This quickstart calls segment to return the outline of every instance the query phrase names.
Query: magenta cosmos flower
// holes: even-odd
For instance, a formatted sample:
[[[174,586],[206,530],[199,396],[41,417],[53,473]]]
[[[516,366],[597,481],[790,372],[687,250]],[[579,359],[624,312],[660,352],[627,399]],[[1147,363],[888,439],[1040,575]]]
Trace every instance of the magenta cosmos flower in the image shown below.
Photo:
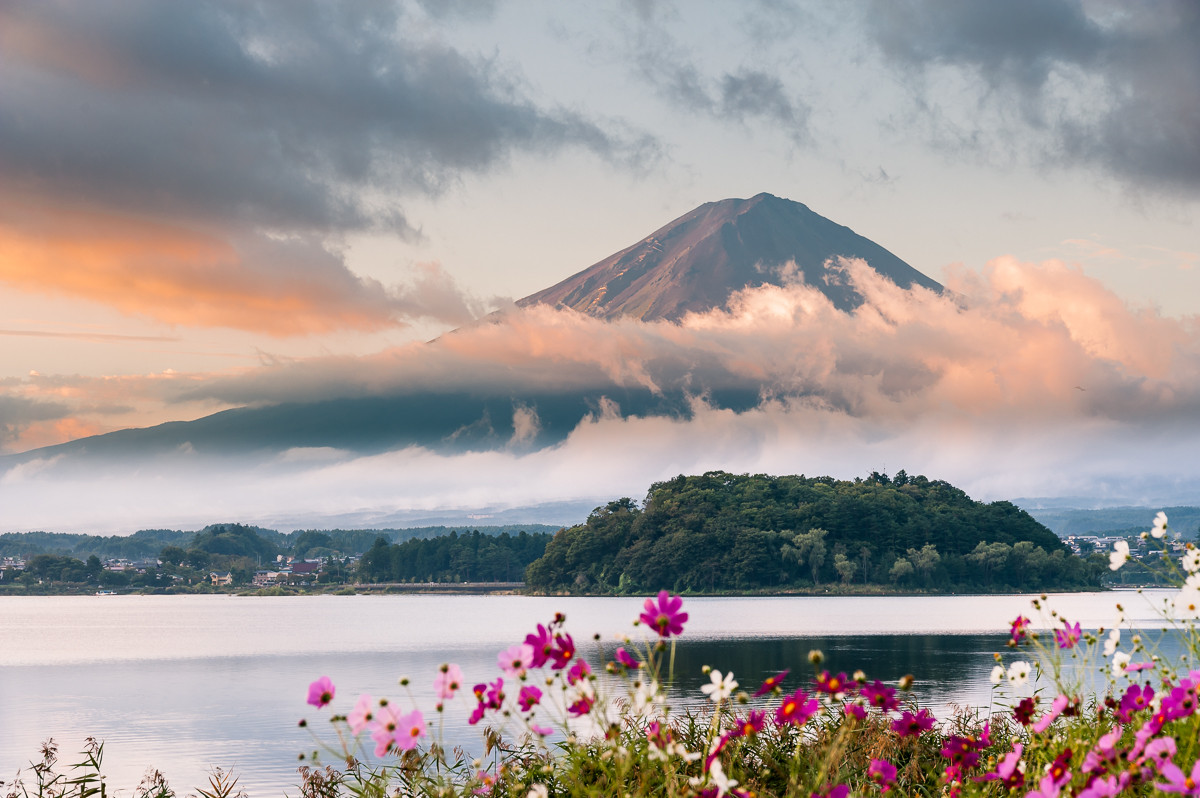
[[[803,726],[814,715],[819,711],[820,704],[816,698],[811,698],[802,690],[797,690],[793,695],[786,697],[776,711],[775,716],[776,723],[781,726],[791,723],[796,726]]]
[[[1063,619],[1064,629],[1054,631],[1056,643],[1060,649],[1071,649],[1078,643],[1082,635],[1081,624],[1077,622],[1073,626]]]
[[[327,705],[333,700],[335,693],[335,687],[328,676],[323,676],[310,684],[308,691],[307,703],[316,707],[321,708]]]
[[[890,788],[896,784],[897,770],[895,766],[885,760],[871,759],[869,765],[867,772],[868,778],[880,786],[881,792],[887,792]]]
[[[903,737],[908,736],[918,736],[922,733],[931,729],[936,722],[936,718],[926,708],[922,708],[915,714],[907,710],[903,711],[901,717],[893,721],[891,728],[894,732]]]
[[[789,673],[790,669],[785,670],[773,676],[768,677],[762,684],[754,694],[755,698],[761,696],[773,690],[779,686]]]
[[[678,596],[671,596],[665,589],[657,594],[657,599],[651,598],[646,599],[644,603],[644,610],[639,617],[640,621],[651,627],[662,637],[677,636],[682,633],[683,625],[688,619],[688,614],[680,611],[682,604],[682,599]]]

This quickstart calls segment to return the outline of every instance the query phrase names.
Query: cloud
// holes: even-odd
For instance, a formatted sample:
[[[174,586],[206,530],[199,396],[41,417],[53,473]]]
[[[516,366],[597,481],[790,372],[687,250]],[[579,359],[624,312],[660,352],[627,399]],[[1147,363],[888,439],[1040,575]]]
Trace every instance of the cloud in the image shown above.
[[[145,0],[102,0],[79,8],[32,2],[4,3],[0,14],[0,280],[26,290],[59,290],[178,324],[229,326],[278,334],[301,334],[339,328],[370,329],[419,315],[461,322],[461,306],[447,316],[446,292],[431,306],[420,305],[421,291],[404,296],[350,273],[337,247],[345,232],[371,229],[416,238],[421,232],[403,211],[407,198],[436,196],[465,176],[503,168],[513,153],[583,148],[616,165],[644,164],[655,148],[651,138],[601,125],[572,110],[539,105],[523,79],[500,61],[459,51],[441,41],[422,14],[391,3],[266,2],[163,5]],[[328,313],[315,300],[328,296]]]
[[[809,119],[812,109],[804,100],[792,94],[773,70],[743,66],[735,70],[707,70],[696,62],[673,37],[671,27],[673,20],[669,15],[659,15],[648,4],[638,7],[631,39],[638,76],[645,81],[663,98],[676,107],[687,112],[745,126],[767,123],[781,131],[797,145],[810,144]]]
[[[606,322],[569,311],[535,306],[479,322],[427,344],[399,347],[370,357],[287,361],[214,379],[195,374],[142,383],[130,377],[128,387],[181,401],[222,405],[356,396],[447,395],[502,396],[514,419],[486,415],[464,420],[463,436],[504,429],[491,450],[460,453],[410,446],[367,456],[346,449],[294,450],[273,459],[213,461],[197,456],[75,470],[67,458],[34,474],[0,476],[0,501],[12,508],[9,525],[49,526],[52,503],[34,504],[52,487],[96,498],[61,512],[83,524],[206,524],[215,514],[275,524],[320,525],[320,517],[383,522],[399,513],[500,508],[555,501],[603,501],[621,495],[641,496],[650,481],[712,469],[850,477],[900,468],[957,483],[982,499],[1081,494],[1102,501],[1177,501],[1200,486],[1190,475],[1200,427],[1200,317],[1171,317],[1129,306],[1098,281],[1060,262],[1029,263],[1006,257],[994,260],[983,274],[962,271],[947,281],[954,295],[897,288],[860,261],[843,262],[845,277],[866,300],[853,313],[836,309],[815,287],[797,283],[744,290],[724,309],[686,316],[678,323]],[[585,390],[609,396],[552,445],[533,445],[549,409],[520,397]],[[690,397],[685,412],[635,416],[611,400],[623,385]],[[102,401],[95,387],[41,376],[42,394],[75,409],[83,396]],[[729,386],[750,391],[758,400],[735,410],[717,398]],[[140,521],[123,514],[136,505]]]
[[[1200,190],[1200,53],[1194,45],[1200,33],[1200,9],[1185,0],[1146,5],[1058,0],[997,4],[979,0],[910,0],[874,3],[865,18],[868,31],[889,60],[921,79],[909,84],[921,99],[922,113],[940,120],[939,137],[949,132],[964,146],[1000,150],[1004,141],[1026,142],[1038,162],[1099,168],[1134,188],[1195,196]],[[950,85],[945,70],[952,70],[982,107],[995,113],[952,119],[944,116],[937,97]]]

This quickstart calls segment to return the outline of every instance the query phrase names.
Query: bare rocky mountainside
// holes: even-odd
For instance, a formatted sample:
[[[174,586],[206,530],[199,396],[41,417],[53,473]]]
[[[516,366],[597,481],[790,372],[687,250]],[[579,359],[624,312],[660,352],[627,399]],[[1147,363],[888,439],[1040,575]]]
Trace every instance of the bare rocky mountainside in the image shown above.
[[[601,318],[632,317],[647,321],[663,319],[676,320],[688,313],[723,307],[731,294],[743,288],[801,278],[805,283],[819,287],[839,309],[848,310],[859,304],[859,297],[828,264],[837,257],[860,258],[901,287],[921,286],[940,291],[941,286],[879,245],[793,201],[762,193],[750,199],[727,199],[702,205],[682,216],[642,240],[551,287],[520,300],[517,305],[547,304],[569,308]]]

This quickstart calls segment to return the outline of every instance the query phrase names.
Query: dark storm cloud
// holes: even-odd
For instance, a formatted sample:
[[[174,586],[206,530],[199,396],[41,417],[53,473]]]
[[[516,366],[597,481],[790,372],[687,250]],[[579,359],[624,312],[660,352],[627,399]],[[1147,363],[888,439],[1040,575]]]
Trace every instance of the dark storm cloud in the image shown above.
[[[1096,166],[1134,187],[1200,194],[1200,47],[1200,5],[1184,0],[1133,4],[1063,0],[1018,0],[1001,4],[984,0],[882,0],[873,4],[867,16],[867,29],[889,59],[907,69],[925,73],[943,65],[962,69],[977,87],[981,104],[1000,111],[1002,119],[1012,119],[1012,109],[1031,136],[1037,160],[1051,164]],[[956,133],[960,141],[995,144],[995,137],[982,128]]]
[[[144,0],[99,0],[83,4],[7,2],[0,11],[0,179],[113,206],[220,220],[235,219],[284,228],[331,229],[377,225],[405,227],[396,194],[438,192],[461,173],[490,169],[514,151],[580,146],[616,161],[637,156],[637,147],[571,111],[539,107],[526,97],[524,84],[496,61],[472,56],[416,33],[416,23],[391,3],[259,2],[161,3]]]

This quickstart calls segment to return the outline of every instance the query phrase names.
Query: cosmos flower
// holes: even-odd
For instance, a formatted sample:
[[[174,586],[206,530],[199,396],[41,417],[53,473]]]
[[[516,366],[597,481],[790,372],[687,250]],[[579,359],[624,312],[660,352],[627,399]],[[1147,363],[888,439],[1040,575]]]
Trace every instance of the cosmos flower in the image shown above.
[[[444,664],[435,678],[434,683],[434,689],[439,699],[444,700],[452,699],[456,691],[460,688],[463,681],[463,675],[460,668],[457,664]]]
[[[715,704],[730,698],[733,692],[738,686],[738,682],[734,680],[732,671],[722,677],[721,671],[714,669],[710,672],[710,684],[704,685],[700,688]]]
[[[863,685],[859,692],[868,705],[877,708],[886,713],[899,708],[899,701],[896,697],[896,690],[877,680],[871,683]]]
[[[1193,764],[1190,774],[1186,774],[1176,765],[1172,762],[1164,763],[1159,774],[1166,779],[1166,783],[1154,783],[1155,787],[1164,792],[1168,792],[1191,796],[1200,796],[1200,759]]]
[[[1125,563],[1129,557],[1130,551],[1128,542],[1124,540],[1119,540],[1114,545],[1114,550],[1109,555],[1109,568],[1114,571],[1119,570]]]
[[[634,659],[623,647],[616,649],[615,656],[616,661],[628,669],[637,669],[641,667],[641,662]]]
[[[347,716],[347,722],[354,734],[358,734],[374,719],[373,710],[373,698],[368,694],[364,694],[359,697],[354,707]]]
[[[887,792],[896,782],[897,771],[895,766],[885,760],[871,759],[868,767],[867,774],[867,778],[879,785],[881,792]]]
[[[1054,722],[1068,705],[1069,701],[1067,695],[1059,694],[1053,701],[1049,710],[1035,723],[1030,728],[1037,733],[1043,733]]]
[[[542,697],[542,693],[540,689],[531,685],[526,685],[521,688],[518,698],[518,702],[522,710],[526,712],[530,711],[532,707],[538,704]]]
[[[1063,619],[1064,630],[1054,630],[1055,639],[1056,643],[1060,649],[1071,649],[1077,644],[1082,636],[1081,624],[1077,622],[1073,626]]]
[[[927,709],[923,708],[916,713],[906,710],[902,713],[901,717],[893,721],[891,727],[894,732],[903,737],[912,736],[918,736],[922,733],[931,730],[936,723],[936,719]]]
[[[514,645],[500,652],[497,656],[498,666],[507,674],[515,678],[521,676],[532,665],[534,654],[534,648],[528,644],[523,643]]]
[[[774,689],[779,686],[789,673],[790,669],[785,670],[773,676],[768,677],[754,693],[754,697],[759,697]]]
[[[396,718],[396,725],[394,736],[396,746],[402,750],[411,750],[415,748],[420,737],[426,736],[426,728],[422,713],[418,710],[414,710],[406,715],[401,715]]]
[[[328,676],[323,676],[311,683],[308,689],[307,703],[316,707],[321,708],[327,705],[333,700],[335,693],[335,687],[331,680]]]
[[[1022,660],[1011,662],[1007,672],[1007,678],[1014,689],[1018,689],[1027,684],[1029,678],[1031,667],[1029,663]]]
[[[652,628],[662,637],[678,636],[683,630],[683,623],[688,620],[688,613],[681,612],[682,598],[678,596],[671,596],[665,589],[658,593],[657,598],[647,598],[644,603],[644,610],[639,616],[639,620]]]
[[[1167,531],[1168,520],[1166,514],[1160,510],[1155,517],[1150,533],[1154,538],[1159,539],[1163,538]]]
[[[818,712],[820,705],[816,698],[811,698],[803,690],[797,690],[794,694],[785,698],[775,713],[776,723],[781,726],[788,724],[803,726],[814,715]]]
[[[1030,622],[1030,619],[1020,614],[1010,625],[1010,642],[1014,645],[1019,643],[1027,634]]]

